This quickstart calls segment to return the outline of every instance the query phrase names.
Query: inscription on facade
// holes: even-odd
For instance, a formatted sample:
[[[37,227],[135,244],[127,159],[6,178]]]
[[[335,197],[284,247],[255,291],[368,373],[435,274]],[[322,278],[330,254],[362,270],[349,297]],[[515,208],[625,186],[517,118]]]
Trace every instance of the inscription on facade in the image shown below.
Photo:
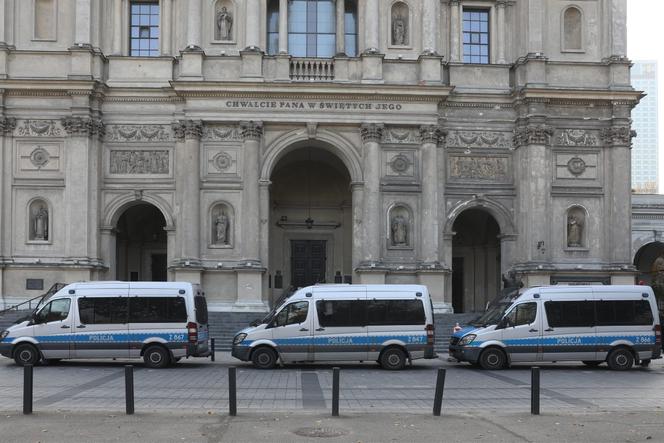
[[[169,154],[167,150],[142,150],[138,151],[122,150],[115,150],[110,152],[110,174],[169,174]]]
[[[450,177],[456,179],[493,180],[498,180],[503,181],[507,179],[508,175],[508,167],[507,158],[502,158],[459,156],[452,156],[450,159]]]
[[[403,105],[399,103],[382,103],[360,102],[317,101],[306,101],[266,100],[229,100],[225,102],[226,107],[235,109],[239,108],[256,109],[272,109],[295,110],[309,111],[318,110],[348,110],[355,111],[359,110],[364,111],[399,111],[403,109]]]

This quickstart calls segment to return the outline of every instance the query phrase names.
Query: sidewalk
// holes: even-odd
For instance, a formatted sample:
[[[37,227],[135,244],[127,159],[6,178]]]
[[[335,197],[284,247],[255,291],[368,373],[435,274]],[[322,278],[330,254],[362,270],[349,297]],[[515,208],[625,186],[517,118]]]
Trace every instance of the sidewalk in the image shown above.
[[[485,414],[457,414],[444,410],[442,418],[424,414],[372,414],[344,415],[334,418],[326,414],[287,413],[271,414],[242,413],[235,417],[210,412],[202,414],[141,413],[131,416],[106,413],[37,413],[31,416],[1,414],[0,419],[0,435],[3,442],[76,442],[80,441],[113,442],[307,442],[315,441],[328,442],[470,442],[627,442],[664,441],[664,412],[600,413],[576,415]]]

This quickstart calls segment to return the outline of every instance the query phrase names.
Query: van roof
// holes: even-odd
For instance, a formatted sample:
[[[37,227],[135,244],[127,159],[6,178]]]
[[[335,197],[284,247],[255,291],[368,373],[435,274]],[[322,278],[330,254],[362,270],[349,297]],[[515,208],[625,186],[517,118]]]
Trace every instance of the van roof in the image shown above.
[[[122,288],[126,287],[137,288],[185,288],[194,286],[189,282],[160,282],[138,281],[133,281],[129,282],[125,281],[90,281],[86,282],[78,282],[72,283],[66,286],[67,289],[110,288]]]
[[[316,292],[324,292],[333,291],[337,292],[340,290],[366,290],[367,292],[386,291],[386,290],[393,291],[411,291],[428,293],[427,287],[423,285],[405,284],[328,284],[320,284],[322,285],[317,285],[305,287],[298,290],[307,292],[315,289]]]

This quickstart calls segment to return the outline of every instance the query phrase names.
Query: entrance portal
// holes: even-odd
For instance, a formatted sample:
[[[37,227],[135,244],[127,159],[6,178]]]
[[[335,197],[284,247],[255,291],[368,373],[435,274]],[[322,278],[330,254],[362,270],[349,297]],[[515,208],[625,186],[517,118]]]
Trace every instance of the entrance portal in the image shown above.
[[[127,209],[120,218],[117,225],[117,237],[116,241],[117,259],[117,272],[116,276],[117,280],[140,281],[167,281],[167,234],[164,228],[166,224],[165,219],[159,209],[149,204],[143,203]]]
[[[291,280],[293,285],[297,287],[303,287],[326,281],[326,240],[291,240]]]
[[[454,222],[453,256],[452,297],[454,312],[480,312],[484,310],[488,302],[498,295],[500,288],[500,243],[499,239],[500,229],[495,219],[487,212],[481,209],[471,208],[461,213]]]

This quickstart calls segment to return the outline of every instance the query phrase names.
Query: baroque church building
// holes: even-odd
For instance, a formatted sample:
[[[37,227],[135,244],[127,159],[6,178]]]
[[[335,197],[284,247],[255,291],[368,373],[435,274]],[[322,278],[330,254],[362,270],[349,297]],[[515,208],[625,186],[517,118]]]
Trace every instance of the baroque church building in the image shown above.
[[[0,0],[0,141],[0,294],[5,305],[37,296],[57,282],[88,280],[183,280],[202,283],[211,310],[266,310],[285,290],[318,282],[419,283],[429,286],[437,313],[480,311],[502,286],[501,275],[511,273],[528,285],[568,283],[633,283],[630,223],[630,112],[642,96],[630,86],[630,63],[626,56],[626,0]]]

